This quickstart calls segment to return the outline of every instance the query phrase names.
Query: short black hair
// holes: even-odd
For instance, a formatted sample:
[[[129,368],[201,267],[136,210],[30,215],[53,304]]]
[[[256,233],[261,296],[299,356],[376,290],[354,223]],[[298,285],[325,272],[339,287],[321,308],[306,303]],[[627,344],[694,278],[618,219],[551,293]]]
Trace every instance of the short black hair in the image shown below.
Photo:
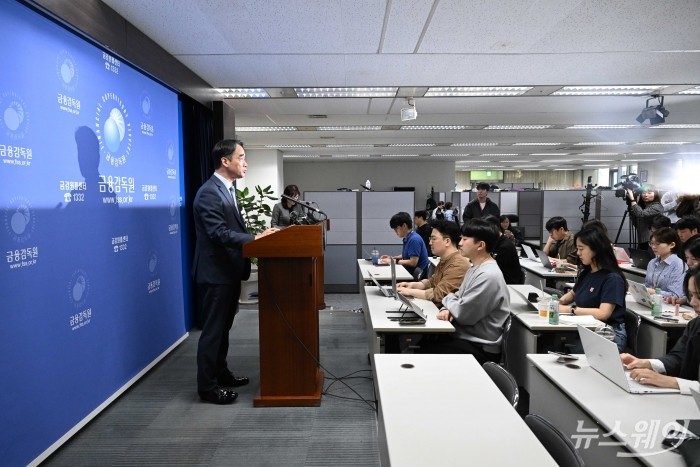
[[[656,230],[651,234],[650,238],[655,240],[660,243],[664,243],[668,244],[673,243],[676,245],[672,249],[672,253],[676,253],[680,250],[681,244],[680,238],[675,230],[669,227],[663,227]]]
[[[414,217],[417,217],[427,220],[427,211],[425,210],[419,210],[414,212]]]
[[[608,237],[608,229],[604,223],[597,219],[592,219],[582,224],[581,230],[590,229],[595,229],[600,231],[604,236]]]
[[[545,227],[548,232],[550,232],[553,230],[557,230],[563,227],[565,231],[568,231],[568,227],[566,219],[560,216],[556,216],[551,218],[546,222]]]
[[[489,191],[490,189],[491,188],[489,184],[485,182],[481,182],[476,185],[476,189],[479,190],[484,190]]]
[[[413,224],[410,215],[406,212],[399,212],[391,217],[390,222],[390,226],[393,230],[400,226],[405,224],[411,230]]]
[[[462,226],[461,233],[463,237],[473,238],[479,241],[483,241],[486,247],[486,251],[489,253],[493,252],[498,241],[499,237],[499,232],[494,225],[482,219],[473,218],[475,219],[471,219]]]
[[[694,215],[687,215],[680,218],[677,222],[675,226],[676,231],[684,229],[695,230],[700,231],[700,219]]]
[[[490,214],[484,215],[481,219],[495,226],[499,231],[500,233],[501,227],[500,223],[501,223],[500,219]]]
[[[667,227],[671,227],[671,220],[667,217],[661,214],[657,214],[659,215],[654,216],[651,221],[650,227],[654,229],[658,229]]]
[[[233,139],[225,139],[216,143],[211,153],[211,160],[214,170],[218,169],[222,166],[221,159],[222,157],[226,157],[230,159],[231,154],[236,150],[236,146],[240,146],[244,149],[244,145],[241,140]]]
[[[451,221],[441,220],[437,220],[432,223],[432,228],[438,231],[440,234],[449,238],[454,246],[456,247],[459,245],[460,237],[461,232],[459,227],[456,222]]]

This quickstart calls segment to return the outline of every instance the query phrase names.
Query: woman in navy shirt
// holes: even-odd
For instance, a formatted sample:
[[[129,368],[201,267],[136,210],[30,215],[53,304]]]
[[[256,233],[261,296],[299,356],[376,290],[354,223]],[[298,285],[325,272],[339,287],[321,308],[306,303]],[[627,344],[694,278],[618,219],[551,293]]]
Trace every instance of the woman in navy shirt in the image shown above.
[[[618,264],[609,239],[596,229],[584,229],[575,235],[577,254],[582,265],[582,271],[574,288],[563,296],[560,301],[560,313],[579,315],[590,315],[612,327],[615,333],[614,341],[621,352],[625,349],[627,338],[624,321],[625,301],[627,282]]]

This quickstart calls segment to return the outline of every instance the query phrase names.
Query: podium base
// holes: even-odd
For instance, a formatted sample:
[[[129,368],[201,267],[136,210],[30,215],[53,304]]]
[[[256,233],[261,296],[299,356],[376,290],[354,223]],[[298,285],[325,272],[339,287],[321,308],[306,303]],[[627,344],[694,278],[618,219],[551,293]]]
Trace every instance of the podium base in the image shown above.
[[[316,378],[315,387],[312,394],[304,395],[274,395],[274,396],[258,394],[254,399],[253,403],[254,407],[317,407],[321,405],[321,394],[323,389],[324,373],[318,370]]]

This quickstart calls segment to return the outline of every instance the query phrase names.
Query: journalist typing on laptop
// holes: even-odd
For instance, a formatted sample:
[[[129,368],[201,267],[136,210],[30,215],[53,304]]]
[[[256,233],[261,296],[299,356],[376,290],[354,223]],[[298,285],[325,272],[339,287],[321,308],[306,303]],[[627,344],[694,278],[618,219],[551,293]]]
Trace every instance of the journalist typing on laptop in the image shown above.
[[[614,341],[620,351],[626,347],[627,336],[624,322],[625,300],[627,282],[618,264],[609,239],[597,229],[590,228],[582,230],[575,235],[575,240],[578,257],[582,266],[582,271],[573,289],[566,293],[560,300],[560,314],[590,315],[612,327],[615,334]],[[582,349],[574,347],[571,353],[580,353]]]
[[[621,361],[631,372],[631,377],[642,384],[654,386],[680,389],[682,394],[690,394],[691,389],[700,391],[700,381],[698,383],[700,359],[700,319],[696,317],[688,323],[683,334],[669,353],[665,356],[658,359],[639,359],[627,353],[621,354]],[[686,294],[696,314],[700,314],[700,297],[699,293],[700,279],[700,273],[695,273],[688,282]]]
[[[680,240],[675,230],[668,228],[662,228],[655,231],[651,236],[650,244],[655,256],[647,265],[645,283],[648,288],[650,293],[654,293],[656,289],[660,289],[662,295],[665,297],[669,296],[678,297],[682,296],[682,291],[684,274],[687,267],[681,258],[676,254],[680,247]]]

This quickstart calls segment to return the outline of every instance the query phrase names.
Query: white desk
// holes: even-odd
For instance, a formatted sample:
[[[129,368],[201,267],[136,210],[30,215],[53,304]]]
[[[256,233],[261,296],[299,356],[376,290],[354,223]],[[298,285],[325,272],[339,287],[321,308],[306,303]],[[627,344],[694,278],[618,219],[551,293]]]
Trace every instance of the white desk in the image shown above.
[[[369,261],[363,258],[357,260],[359,275],[359,289],[362,294],[365,282],[371,282],[370,272],[374,275],[377,280],[381,282],[391,282],[391,267],[389,264],[381,266],[375,266]],[[395,267],[397,279],[397,282],[406,281],[414,281],[413,276],[406,270],[404,266],[396,264]]]
[[[506,360],[508,364],[508,369],[513,375],[517,382],[529,392],[530,388],[527,355],[547,351],[543,348],[542,337],[545,334],[559,333],[563,335],[570,335],[575,338],[579,335],[575,324],[568,324],[550,325],[547,318],[540,318],[538,313],[527,305],[522,297],[512,291],[519,290],[526,298],[530,292],[541,293],[540,289],[529,285],[508,285],[511,292],[511,314],[513,315],[510,333],[508,337]],[[586,327],[594,327],[604,324],[597,320],[597,324]],[[576,317],[566,317],[570,319]]]
[[[648,465],[664,467],[681,467],[685,464],[680,455],[662,448],[662,429],[677,419],[700,419],[700,413],[691,396],[676,394],[658,394],[632,395],[617,386],[589,367],[584,355],[575,363],[581,368],[575,369],[555,362],[555,357],[550,355],[529,355],[531,373],[530,412],[543,416],[572,439],[574,445],[579,442],[579,451],[588,466],[605,466]],[[584,448],[588,438],[589,448]]]
[[[490,466],[516,465],[521,466],[555,466],[556,464],[472,355],[450,355],[384,354],[375,357],[375,382],[379,401],[378,428],[381,466],[445,466],[450,467],[467,465]],[[403,364],[413,365],[413,368],[402,368]]]
[[[623,273],[627,279],[632,281],[644,283],[646,276],[646,270],[632,266],[630,263],[621,263],[619,265],[623,272]]]
[[[540,262],[536,262],[526,258],[520,258],[520,265],[526,274],[525,283],[539,288],[541,279],[547,285],[557,287],[557,283],[568,282],[575,278],[576,278],[577,272],[576,271],[561,273],[554,272],[549,269],[544,267]]]
[[[654,319],[651,314],[651,309],[637,302],[631,294],[626,295],[626,308],[636,313],[642,317],[637,339],[638,357],[643,358],[658,358],[663,356],[670,350],[669,346],[669,342],[675,342],[683,332],[689,321],[684,319],[679,315],[679,323],[668,322]],[[674,306],[669,304],[662,304],[662,312],[673,312]],[[693,309],[684,306],[680,307],[681,313],[690,313],[695,316]]]
[[[383,338],[385,333],[416,333],[421,334],[428,333],[455,332],[452,324],[444,320],[439,320],[435,317],[439,311],[435,304],[428,300],[420,299],[414,299],[415,303],[423,309],[428,318],[424,325],[401,325],[396,321],[390,321],[389,317],[398,317],[402,314],[398,313],[401,303],[396,299],[385,297],[376,286],[364,286],[363,291],[363,307],[368,334],[369,350],[370,356],[383,352]],[[396,310],[396,313],[387,313],[388,310]]]

